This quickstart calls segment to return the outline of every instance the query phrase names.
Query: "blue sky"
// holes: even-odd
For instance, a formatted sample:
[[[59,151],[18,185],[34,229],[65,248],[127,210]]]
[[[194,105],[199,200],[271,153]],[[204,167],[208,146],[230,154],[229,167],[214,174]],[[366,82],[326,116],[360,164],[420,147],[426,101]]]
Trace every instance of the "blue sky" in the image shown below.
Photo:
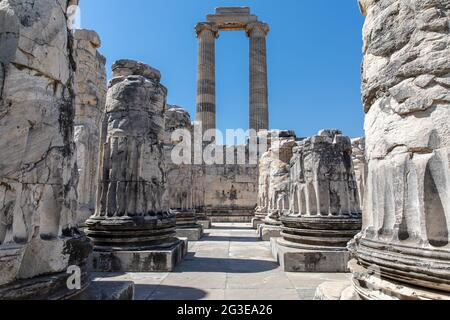
[[[216,6],[250,6],[253,13],[270,25],[271,29],[267,39],[269,84],[270,125],[272,129],[294,129],[298,136],[309,136],[324,128],[338,128],[348,135],[354,137],[363,135],[363,121],[364,115],[360,97],[360,76],[363,18],[359,12],[357,0],[323,0],[319,1],[299,0],[81,0],[81,27],[98,31],[102,41],[101,53],[106,56],[109,70],[113,61],[123,58],[140,60],[160,70],[162,74],[162,82],[169,90],[168,103],[180,105],[189,111],[194,121],[195,112],[197,65],[197,41],[194,31],[195,23],[206,20],[206,15],[213,12]],[[249,66],[248,39],[243,32],[222,32],[216,46],[217,122],[219,129],[248,128],[248,88]]]

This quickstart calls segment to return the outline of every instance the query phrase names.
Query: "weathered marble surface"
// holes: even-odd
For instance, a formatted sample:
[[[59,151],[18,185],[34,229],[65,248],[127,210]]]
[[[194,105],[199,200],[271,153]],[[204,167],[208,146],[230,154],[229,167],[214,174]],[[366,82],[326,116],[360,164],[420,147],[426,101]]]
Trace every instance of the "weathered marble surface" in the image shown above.
[[[68,293],[65,281],[68,276],[65,272],[69,265],[79,265],[83,270],[83,288],[89,284],[84,268],[85,260],[91,249],[89,242],[76,230],[76,218],[77,196],[76,187],[77,177],[74,137],[74,107],[75,103],[74,80],[74,57],[72,37],[67,28],[66,11],[68,5],[75,2],[64,0],[59,1],[45,0],[36,1],[14,0],[1,0],[0,5],[0,61],[1,67],[0,120],[0,297],[5,299],[50,297],[60,298],[75,294],[76,290]],[[22,280],[19,285],[15,280]]]
[[[365,138],[356,138],[352,140],[352,156],[355,175],[358,191],[358,199],[362,208],[365,196],[365,187],[367,179],[367,162],[365,156]]]
[[[95,206],[98,176],[98,171],[100,139],[103,125],[103,117],[105,105],[107,86],[105,64],[106,60],[97,50],[101,45],[100,38],[96,32],[89,30],[76,30],[74,33],[74,57],[77,67],[75,74],[75,118],[74,122],[75,128],[75,138],[79,179],[77,188],[78,196],[78,207],[77,222],[82,225],[95,211]]]
[[[163,151],[165,134],[164,119],[167,89],[159,83],[160,75],[154,69],[141,63],[133,63],[128,60],[119,60],[113,64],[113,78],[109,84],[106,103],[106,114],[107,130],[106,143],[102,146],[101,161],[101,182],[99,186],[96,212],[86,223],[88,227],[87,233],[93,240],[97,250],[104,247],[122,250],[138,247],[151,247],[157,245],[175,243],[179,241],[174,237],[175,219],[174,215],[169,213],[169,204],[166,190],[167,184]]]
[[[281,237],[271,244],[274,249],[282,266],[287,271],[316,272],[346,272],[349,257],[346,246],[348,242],[361,230],[361,211],[351,154],[352,147],[350,138],[345,136],[338,130],[323,130],[317,135],[298,142],[293,152],[293,156],[290,161],[290,185],[289,193],[290,203],[289,212],[280,218],[282,225]]]
[[[267,215],[263,220],[263,224],[259,226],[258,232],[262,239],[267,241],[271,238],[280,236],[281,224],[280,217],[288,211],[290,206],[290,197],[289,193],[290,183],[290,177],[289,164],[293,154],[293,149],[296,145],[296,138],[294,133],[289,131],[269,131],[270,141],[270,149],[260,157],[259,164],[259,190],[260,206],[259,210],[261,215],[266,210]]]
[[[399,0],[383,0],[375,1],[359,0],[364,12],[367,16],[364,28],[364,59],[362,81],[362,92],[365,108],[366,153],[368,162],[368,174],[364,205],[364,230],[350,246],[357,261],[353,266],[355,290],[365,299],[430,299],[449,298],[450,286],[450,254],[449,243],[450,221],[450,77],[450,27],[450,0],[413,1]]]

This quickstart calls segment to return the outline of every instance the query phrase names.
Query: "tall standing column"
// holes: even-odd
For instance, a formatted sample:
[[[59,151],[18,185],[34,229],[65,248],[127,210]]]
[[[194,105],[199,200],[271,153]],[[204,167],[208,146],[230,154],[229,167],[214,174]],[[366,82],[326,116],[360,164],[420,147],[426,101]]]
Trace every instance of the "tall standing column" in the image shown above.
[[[218,36],[218,29],[214,24],[206,23],[199,23],[196,27],[196,31],[199,45],[198,62],[198,73],[197,96],[197,113],[196,120],[202,123],[203,131],[216,129],[216,100],[215,77],[215,40]]]
[[[259,22],[248,24],[247,29],[247,34],[250,39],[250,111],[249,120],[250,118],[249,128],[257,131],[264,130],[268,130],[269,126],[268,97],[267,65],[266,50],[266,37],[270,27],[267,24]]]

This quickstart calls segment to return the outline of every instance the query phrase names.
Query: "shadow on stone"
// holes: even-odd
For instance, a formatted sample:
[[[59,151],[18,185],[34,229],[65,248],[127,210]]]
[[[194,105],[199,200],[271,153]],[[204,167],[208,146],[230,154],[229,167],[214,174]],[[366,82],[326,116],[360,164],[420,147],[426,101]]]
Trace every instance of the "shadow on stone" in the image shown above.
[[[213,225],[211,228],[211,230],[252,230],[254,229],[250,226],[246,227],[240,226],[217,226]]]
[[[262,241],[258,238],[254,237],[234,236],[208,236],[204,238],[204,241],[219,242],[229,242],[227,241],[234,242],[248,242],[257,243]]]
[[[135,300],[200,300],[206,297],[207,293],[204,291],[199,289],[193,288],[175,286],[157,285],[135,284]]]
[[[274,261],[264,260],[242,259],[218,258],[197,257],[193,254],[189,254],[185,261],[178,266],[173,273],[194,272],[228,273],[256,273],[265,272],[277,269],[279,266]]]

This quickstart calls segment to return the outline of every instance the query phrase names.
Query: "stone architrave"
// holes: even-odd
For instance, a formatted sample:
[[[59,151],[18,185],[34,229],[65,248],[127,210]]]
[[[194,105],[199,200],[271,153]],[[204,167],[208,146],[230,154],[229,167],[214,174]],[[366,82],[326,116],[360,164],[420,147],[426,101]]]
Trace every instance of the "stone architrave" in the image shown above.
[[[99,185],[96,213],[86,222],[88,235],[95,244],[92,264],[93,270],[116,272],[137,272],[172,271],[175,265],[182,260],[187,251],[186,243],[176,238],[176,216],[169,212],[169,202],[167,198],[167,185],[163,151],[165,130],[164,123],[167,89],[160,84],[160,72],[144,64],[129,60],[120,60],[113,64],[113,79],[109,82],[106,104],[107,135],[101,153],[101,181]]]
[[[74,122],[75,128],[75,138],[79,178],[77,190],[78,194],[78,208],[77,221],[79,225],[84,225],[85,221],[95,212],[96,193],[97,189],[100,139],[103,126],[103,118],[105,105],[107,86],[105,65],[106,60],[97,50],[101,44],[99,36],[96,32],[88,30],[76,30],[74,33],[74,57],[77,67],[75,74],[75,118]]]
[[[361,212],[355,176],[351,158],[352,150],[351,140],[339,131],[335,130],[323,130],[316,136],[301,141],[295,149],[290,168],[290,213],[281,217],[282,227],[281,238],[272,239],[271,244],[273,253],[286,272],[348,272],[349,255],[346,244],[361,230]]]
[[[69,6],[78,2],[63,0],[59,1],[41,0],[37,1],[19,0],[2,0],[0,6],[0,83],[0,299],[66,299],[77,295],[89,286],[90,282],[87,272],[86,261],[92,247],[88,239],[78,231],[76,220],[77,193],[76,188],[77,176],[74,137],[74,112],[75,108],[74,75],[75,68],[72,36],[69,30],[66,13]],[[76,267],[81,273],[81,290],[67,288],[68,266]]]
[[[207,16],[207,21],[196,25],[196,32],[199,44],[198,63],[197,104],[197,111],[196,120],[202,124],[203,132],[216,129],[216,91],[215,68],[215,41],[218,37],[219,31],[245,31],[249,37],[250,59],[250,75],[249,128],[257,132],[269,129],[268,87],[267,72],[266,37],[269,31],[268,24],[258,21],[258,17],[250,13],[250,7],[225,7],[223,8],[216,8],[215,13]]]
[[[190,152],[186,163],[174,163],[173,157],[181,157],[174,160],[179,162],[184,155],[177,154],[174,149],[178,145],[186,143],[182,138],[187,138],[188,133],[192,138],[192,127],[189,113],[177,106],[168,105],[165,115],[165,144],[164,149],[165,165],[167,176],[167,187],[169,207],[176,216],[176,227],[177,237],[182,238],[186,238],[190,241],[198,241],[203,235],[203,226],[197,223],[197,217],[193,205],[193,185],[192,156]]]
[[[260,182],[263,182],[258,186],[261,188],[263,201],[267,207],[267,214],[258,227],[258,234],[263,241],[268,241],[272,238],[280,236],[281,228],[281,216],[289,210],[290,204],[289,188],[290,184],[289,173],[289,164],[293,154],[293,149],[296,145],[296,139],[295,134],[291,131],[271,131],[271,146],[267,152],[263,154],[259,161],[260,171]]]

